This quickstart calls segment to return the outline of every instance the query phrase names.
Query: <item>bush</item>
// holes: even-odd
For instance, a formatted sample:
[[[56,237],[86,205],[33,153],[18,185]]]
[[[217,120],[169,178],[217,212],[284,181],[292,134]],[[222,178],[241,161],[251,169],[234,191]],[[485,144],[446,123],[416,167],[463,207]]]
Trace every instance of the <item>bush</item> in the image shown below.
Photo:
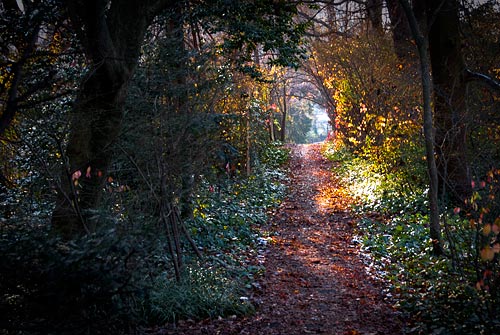
[[[229,315],[248,315],[253,311],[253,307],[243,294],[242,287],[232,280],[230,275],[221,269],[211,267],[205,268],[199,264],[187,268],[179,283],[165,276],[158,277],[154,283],[150,303],[151,312],[149,316],[155,324],[161,324],[175,322],[182,319],[193,319],[214,318]]]
[[[269,144],[263,149],[262,158],[262,163],[269,169],[274,169],[282,167],[283,165],[287,163],[290,157],[290,149],[284,147],[282,143],[278,142],[274,142]]]
[[[118,219],[120,212],[114,215],[105,209],[99,217],[100,230],[67,242],[54,235],[47,223],[50,217],[50,209],[45,202],[9,201],[8,219],[0,217],[0,328],[1,334],[109,334],[134,332],[140,326],[147,326],[153,323],[173,322],[183,318],[197,319],[252,312],[252,306],[244,297],[244,290],[250,287],[255,275],[262,271],[262,266],[255,263],[259,236],[258,226],[266,222],[269,209],[279,203],[284,194],[284,173],[276,168],[287,159],[284,150],[274,146],[274,154],[269,157],[268,164],[254,169],[254,175],[246,179],[226,178],[210,182],[204,179],[194,194],[195,208],[193,218],[185,223],[198,248],[202,249],[203,259],[198,260],[187,240],[180,241],[184,260],[183,276],[178,283],[175,279],[165,229],[156,223],[157,218],[153,217]],[[45,210],[39,211],[39,205]]]
[[[0,328],[12,333],[105,334],[121,332],[136,324],[133,301],[147,289],[144,279],[147,257],[146,250],[140,250],[143,246],[133,238],[121,239],[112,231],[82,238],[68,243],[52,236],[45,230],[26,230],[22,231],[11,229],[2,234],[0,244],[0,252],[2,256],[0,263],[0,310],[2,322]]]
[[[387,282],[398,306],[408,318],[409,326],[406,330],[406,334],[495,334],[500,324],[500,303],[498,274],[498,256],[494,255],[492,260],[481,260],[481,251],[484,246],[484,226],[477,223],[484,219],[487,226],[496,219],[496,211],[491,201],[497,195],[491,196],[491,192],[497,190],[495,180],[490,177],[469,201],[469,208],[472,212],[460,213],[463,217],[453,213],[442,212],[443,230],[445,232],[444,245],[447,257],[436,257],[432,255],[432,244],[429,238],[427,200],[426,191],[414,192],[408,187],[401,186],[406,181],[397,178],[387,181],[391,174],[374,174],[370,162],[341,151],[330,152],[330,157],[337,159],[341,166],[338,170],[343,175],[344,179],[359,196],[360,204],[356,209],[360,219],[357,226],[360,241],[367,256],[368,269],[374,274]],[[493,228],[487,238],[495,238]]]

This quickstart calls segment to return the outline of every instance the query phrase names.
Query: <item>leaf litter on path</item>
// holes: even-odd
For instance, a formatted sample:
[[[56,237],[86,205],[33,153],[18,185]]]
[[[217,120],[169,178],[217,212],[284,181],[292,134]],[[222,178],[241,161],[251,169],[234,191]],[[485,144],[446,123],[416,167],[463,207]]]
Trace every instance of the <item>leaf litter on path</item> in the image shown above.
[[[391,335],[402,334],[403,319],[385,298],[383,284],[367,274],[358,246],[353,240],[353,223],[355,219],[349,209],[353,201],[331,170],[333,164],[321,156],[321,144],[293,145],[292,150],[290,181],[288,196],[274,214],[265,229],[276,233],[264,252],[266,272],[255,286],[251,299],[257,309],[254,315],[240,318],[236,317],[198,322],[185,322],[170,330],[164,329],[164,334],[217,334],[221,335],[242,334],[289,335],[302,334],[353,335]]]

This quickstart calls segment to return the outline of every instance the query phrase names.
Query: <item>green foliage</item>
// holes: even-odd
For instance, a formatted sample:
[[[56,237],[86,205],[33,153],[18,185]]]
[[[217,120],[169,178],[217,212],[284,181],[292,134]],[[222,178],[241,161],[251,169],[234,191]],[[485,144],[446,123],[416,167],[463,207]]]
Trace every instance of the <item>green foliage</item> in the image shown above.
[[[379,174],[370,161],[355,156],[344,149],[336,150],[331,145],[323,150],[327,156],[340,164],[339,172],[361,201],[356,210],[361,218],[357,224],[358,238],[367,257],[367,269],[389,284],[389,293],[396,302],[396,306],[408,317],[409,325],[406,334],[494,334],[500,325],[500,303],[497,255],[493,252],[489,255],[484,250],[489,247],[493,250],[497,235],[492,224],[498,214],[492,199],[496,198],[498,189],[495,179],[496,171],[489,173],[487,182],[478,182],[476,186],[477,194],[469,200],[469,209],[466,213],[457,209],[443,213],[446,257],[436,257],[432,255],[432,243],[429,237],[427,191],[422,187],[418,188],[400,175]],[[489,226],[488,237],[483,234],[484,226]],[[486,225],[476,224],[483,219]]]
[[[302,40],[307,24],[297,22],[296,17],[298,12],[297,4],[289,2],[251,1],[244,0],[234,1],[210,0],[202,3],[194,8],[191,19],[200,19],[209,34],[224,33],[225,37],[219,48],[225,53],[230,54],[238,50],[239,64],[242,70],[249,70],[247,62],[252,61],[252,55],[259,44],[264,52],[274,51],[276,57],[270,57],[268,61],[274,65],[298,67],[301,58],[305,58],[305,51]]]
[[[288,160],[288,151],[276,143],[265,150],[266,165],[261,164],[250,178],[203,179],[194,191],[192,198],[196,206],[193,219],[186,222],[187,227],[204,256],[202,261],[197,260],[185,238],[181,241],[185,259],[184,277],[180,283],[175,282],[163,226],[158,224],[151,198],[137,198],[138,183],[124,184],[118,179],[106,183],[105,204],[94,213],[99,219],[98,232],[69,242],[52,235],[48,223],[52,207],[45,177],[48,171],[35,169],[35,165],[26,156],[16,162],[30,173],[17,181],[23,186],[22,192],[13,189],[1,196],[2,211],[0,215],[0,311],[2,315],[0,329],[12,333],[108,334],[125,332],[138,326],[156,322],[175,321],[182,317],[197,319],[252,312],[252,308],[245,299],[244,290],[262,269],[261,265],[255,263],[259,234],[255,227],[265,222],[269,208],[278,204],[284,193],[284,173],[277,167]],[[53,150],[54,144],[47,141],[37,154],[48,164],[58,165]],[[145,210],[141,213],[130,213],[130,203]],[[122,179],[130,182],[145,181],[136,174],[136,178]],[[37,126],[33,131],[33,137],[44,129]],[[21,148],[30,153],[31,147],[27,144]],[[47,159],[44,155],[55,157]]]
[[[324,155],[329,159],[339,163],[336,170],[347,184],[352,195],[364,202],[378,208],[371,208],[378,210],[385,211],[386,204],[380,201],[392,202],[394,206],[400,205],[401,209],[407,208],[411,208],[423,210],[425,206],[425,202],[420,201],[425,188],[425,166],[423,161],[413,157],[413,161],[394,168],[389,171],[385,168],[381,167],[378,160],[372,160],[367,157],[358,155],[353,153],[343,145],[334,141],[330,141],[325,143],[323,150]]]
[[[406,165],[414,165],[423,155],[423,139],[421,133],[420,93],[417,74],[410,64],[402,64],[394,53],[392,45],[387,38],[363,32],[352,38],[339,38],[333,34],[328,40],[317,41],[313,44],[315,61],[314,66],[315,75],[334,102],[334,109],[330,113],[330,119],[334,127],[336,139],[352,152],[375,163],[381,173],[391,173]]]
[[[185,269],[180,283],[166,276],[159,276],[154,282],[149,303],[151,310],[148,316],[156,324],[169,323],[184,319],[191,319],[195,320],[230,315],[248,315],[253,311],[253,307],[244,295],[243,288],[222,269],[215,267],[206,267],[202,264],[194,264]]]
[[[214,183],[206,179],[202,181],[196,193],[193,218],[187,222],[191,236],[205,257],[202,263],[193,256],[186,255],[188,264],[184,270],[184,275],[178,284],[168,272],[156,278],[149,299],[145,304],[146,317],[155,322],[173,322],[185,318],[196,319],[249,313],[254,310],[245,296],[245,288],[250,287],[255,275],[264,270],[255,261],[259,244],[259,235],[258,226],[266,222],[269,209],[279,203],[284,195],[284,173],[276,168],[278,161],[287,159],[285,154],[273,156],[274,160],[270,158],[268,167],[264,165],[251,177],[246,179],[228,179]],[[272,150],[281,153],[288,153],[276,145]]]
[[[265,146],[261,156],[261,161],[267,168],[272,169],[276,169],[281,167],[288,162],[290,155],[290,149],[284,148],[282,143],[278,142],[274,142]]]
[[[208,251],[218,253],[222,250],[232,253],[245,248],[255,242],[256,236],[255,227],[266,222],[269,208],[277,205],[284,196],[285,189],[283,181],[285,177],[282,171],[271,169],[262,169],[250,178],[236,181],[231,179],[219,184],[212,184],[207,181],[204,182],[196,197],[193,221],[190,225],[193,237],[201,248]]]
[[[2,318],[0,328],[13,333],[106,334],[124,331],[135,323],[135,300],[144,293],[147,286],[146,277],[154,267],[151,255],[156,253],[154,245],[145,245],[142,237],[131,235],[125,238],[120,238],[111,230],[81,238],[68,243],[52,236],[44,229],[20,229],[16,227],[3,225],[0,245],[2,257],[0,264],[0,311]]]
[[[390,294],[394,296],[398,306],[408,317],[410,326],[406,334],[493,334],[500,324],[497,316],[500,311],[498,298],[485,290],[479,289],[474,285],[476,278],[471,255],[468,251],[466,239],[458,240],[466,235],[468,229],[467,225],[455,226],[454,240],[460,243],[460,249],[465,254],[462,264],[467,266],[458,268],[450,258],[439,258],[432,256],[432,247],[427,226],[427,215],[397,215],[387,222],[368,220],[362,220],[357,227],[362,235],[363,249],[371,254],[373,269],[390,284],[391,289]]]
[[[251,179],[227,180],[218,184],[202,183],[196,199],[197,206],[192,220],[188,222],[188,228],[205,257],[202,262],[189,252],[187,241],[182,241],[186,249],[184,275],[179,283],[175,281],[166,249],[165,233],[150,225],[125,230],[121,223],[101,221],[102,229],[98,232],[67,243],[51,235],[47,229],[22,225],[8,225],[3,220],[0,248],[2,256],[0,263],[0,311],[3,317],[1,328],[13,332],[55,332],[66,334],[119,332],[144,323],[160,323],[177,321],[182,318],[200,319],[210,317],[249,313],[254,309],[245,297],[245,289],[262,269],[255,261],[258,246],[259,233],[255,228],[266,221],[269,208],[278,204],[284,194],[283,173],[278,170],[261,168]],[[285,156],[276,155],[275,160],[268,162],[276,167],[279,160],[286,160]],[[284,153],[276,146],[273,151]],[[107,226],[118,229],[103,229]]]
[[[21,141],[8,144],[16,150],[9,171],[18,188],[7,190],[2,187],[0,221],[0,313],[0,332],[77,334],[122,333],[149,322],[177,321],[180,317],[201,318],[252,312],[252,308],[245,300],[242,291],[263,268],[255,262],[259,232],[254,228],[267,220],[267,210],[278,203],[283,195],[283,173],[277,169],[287,158],[287,151],[276,144],[265,147],[265,129],[260,100],[242,98],[240,83],[254,87],[240,78],[233,78],[230,72],[212,58],[212,53],[193,55],[182,49],[174,57],[168,46],[152,44],[145,47],[145,54],[130,88],[131,93],[125,109],[124,125],[119,145],[108,148],[115,158],[103,187],[101,207],[89,210],[97,228],[90,234],[66,242],[52,235],[49,224],[53,203],[53,190],[58,190],[58,175],[66,161],[63,153],[68,133],[67,110],[71,100],[65,96],[28,112],[18,119]],[[184,259],[183,279],[176,283],[165,225],[160,223],[160,208],[166,202],[180,207],[185,220],[195,207],[193,218],[184,222],[204,257],[198,261],[186,236],[182,236],[180,246]],[[251,134],[252,154],[255,158],[253,174],[249,179],[239,179],[234,176],[215,177],[211,175],[216,149],[222,143],[237,143],[240,153],[246,150],[246,134]],[[190,79],[183,84],[171,85],[174,75]],[[251,125],[246,127],[246,111],[251,111]],[[225,129],[222,120],[231,120]]]

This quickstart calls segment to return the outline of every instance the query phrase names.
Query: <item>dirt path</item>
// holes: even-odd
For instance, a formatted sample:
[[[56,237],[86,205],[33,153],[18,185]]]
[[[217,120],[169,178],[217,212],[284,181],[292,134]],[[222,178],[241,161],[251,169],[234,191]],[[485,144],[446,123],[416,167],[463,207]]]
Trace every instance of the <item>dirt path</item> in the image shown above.
[[[331,164],[320,156],[320,144],[294,146],[292,157],[290,192],[271,222],[270,228],[277,233],[265,254],[266,274],[260,283],[262,287],[253,298],[257,305],[257,312],[254,316],[243,319],[221,320],[201,325],[194,333],[192,327],[190,334],[261,334],[270,335],[327,334],[331,335],[382,334],[386,335],[401,334],[401,322],[397,314],[384,299],[381,285],[366,274],[356,245],[352,241],[352,217],[348,209],[349,199],[330,171]]]

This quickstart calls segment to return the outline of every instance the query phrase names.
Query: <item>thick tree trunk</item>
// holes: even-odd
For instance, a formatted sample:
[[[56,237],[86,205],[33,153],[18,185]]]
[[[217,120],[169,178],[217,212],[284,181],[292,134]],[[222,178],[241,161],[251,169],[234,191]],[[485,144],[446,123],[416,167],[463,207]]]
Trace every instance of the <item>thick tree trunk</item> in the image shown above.
[[[53,228],[68,238],[77,233],[93,229],[93,211],[99,203],[111,159],[109,149],[118,136],[129,82],[135,69],[146,30],[155,13],[166,5],[168,1],[126,0],[109,2],[105,0],[73,1],[69,0],[65,2],[71,19],[91,65],[89,73],[83,82],[73,108],[69,140],[65,155],[65,166],[61,176],[56,204],[52,219]]]
[[[366,8],[367,14],[369,21],[371,30],[377,33],[383,33],[382,17],[383,1],[381,0],[367,0],[366,3]]]
[[[458,12],[458,2],[454,0],[431,1],[427,0],[429,32],[429,41],[434,89],[436,136],[436,148],[438,159],[440,194],[445,195],[457,205],[462,205],[464,199],[471,195],[471,179],[467,154],[466,123],[466,108],[465,104],[466,86],[466,69],[460,45],[460,36]]]
[[[398,0],[386,0],[387,8],[391,24],[392,35],[393,37],[394,50],[396,54],[400,60],[406,60],[412,52],[414,47],[411,43],[411,33],[407,18]]]
[[[77,231],[92,229],[90,220],[91,210],[95,209],[101,197],[102,188],[107,176],[107,172],[110,162],[110,154],[108,150],[119,134],[122,115],[122,110],[125,100],[129,76],[122,76],[121,73],[131,73],[130,68],[124,64],[120,75],[113,71],[121,71],[120,67],[116,65],[112,66],[105,61],[96,67],[83,85],[74,107],[69,142],[65,153],[67,164],[61,177],[61,181],[57,204],[53,214],[52,221],[54,227],[66,235],[71,235]],[[110,71],[109,67],[115,68]]]

